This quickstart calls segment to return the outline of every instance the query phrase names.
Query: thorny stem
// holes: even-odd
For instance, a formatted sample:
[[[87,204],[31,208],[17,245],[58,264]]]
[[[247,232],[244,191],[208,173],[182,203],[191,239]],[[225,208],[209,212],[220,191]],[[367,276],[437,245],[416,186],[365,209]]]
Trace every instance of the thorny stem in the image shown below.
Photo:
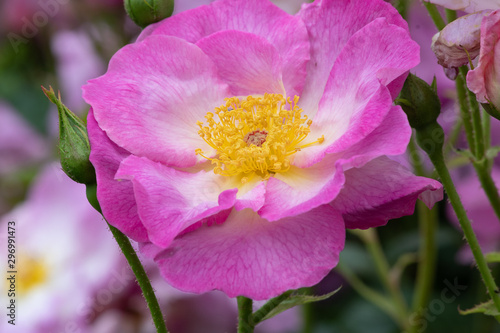
[[[148,277],[137,255],[128,238],[120,231],[108,223],[110,229],[120,248],[127,260],[137,280],[152,316],[154,324],[158,333],[168,333],[164,319],[157,299]],[[90,203],[98,212],[102,214],[100,206],[96,196],[96,184],[92,185],[87,185],[87,198]]]

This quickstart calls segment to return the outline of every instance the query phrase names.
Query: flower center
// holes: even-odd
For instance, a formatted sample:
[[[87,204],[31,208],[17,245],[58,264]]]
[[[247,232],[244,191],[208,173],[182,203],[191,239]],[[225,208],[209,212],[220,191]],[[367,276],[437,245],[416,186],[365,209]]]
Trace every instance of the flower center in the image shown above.
[[[214,120],[214,113],[210,112],[205,116],[207,125],[200,121],[196,122],[200,129],[198,133],[206,143],[217,151],[217,155],[213,158],[207,157],[201,149],[196,149],[195,153],[209,160],[215,165],[214,173],[226,176],[243,175],[251,176],[258,175],[267,180],[272,174],[289,170],[291,165],[290,157],[302,149],[324,141],[324,136],[308,144],[300,144],[309,134],[312,121],[302,114],[303,110],[297,106],[299,97],[295,96],[293,100],[284,98],[281,94],[266,94],[262,97],[247,96],[243,101],[237,97],[225,98],[226,104],[214,109],[219,121]],[[242,177],[242,183],[248,181],[248,177]]]
[[[28,294],[31,290],[39,285],[43,284],[47,279],[47,270],[43,262],[32,257],[28,255],[20,253],[19,260],[22,264],[22,268],[18,271],[15,282],[18,293],[22,297]],[[7,280],[9,287],[11,281]]]

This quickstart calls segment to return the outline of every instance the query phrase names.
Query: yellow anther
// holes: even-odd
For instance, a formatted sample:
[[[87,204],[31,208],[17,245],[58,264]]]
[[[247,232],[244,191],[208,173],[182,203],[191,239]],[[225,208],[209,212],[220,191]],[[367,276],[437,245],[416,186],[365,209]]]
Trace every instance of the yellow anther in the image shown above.
[[[324,136],[311,143],[300,145],[310,132],[312,121],[302,114],[303,110],[297,106],[299,96],[285,98],[279,94],[266,94],[262,97],[249,96],[241,101],[238,97],[225,98],[226,104],[216,108],[214,112],[218,119],[214,118],[214,113],[208,112],[206,116],[208,126],[203,127],[202,121],[196,123],[200,128],[199,134],[209,146],[217,150],[217,156],[213,158],[206,157],[200,149],[196,149],[195,153],[211,161],[215,165],[213,173],[228,176],[233,176],[241,174],[250,174],[252,179],[256,174],[264,180],[268,179],[272,174],[289,171],[290,167],[290,161],[288,156],[300,152],[303,148],[324,142]],[[245,176],[241,179],[242,184],[248,182],[249,178]]]

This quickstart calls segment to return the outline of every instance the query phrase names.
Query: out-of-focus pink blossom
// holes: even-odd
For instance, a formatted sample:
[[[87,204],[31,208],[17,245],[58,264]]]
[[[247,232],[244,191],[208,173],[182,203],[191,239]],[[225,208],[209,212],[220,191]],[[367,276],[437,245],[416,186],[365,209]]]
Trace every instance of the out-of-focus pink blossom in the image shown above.
[[[84,98],[92,107],[88,120],[92,164],[96,167],[99,202],[109,222],[140,243],[142,252],[155,259],[165,279],[177,289],[198,293],[218,289],[230,296],[244,295],[258,300],[267,299],[288,290],[317,284],[336,264],[345,239],[345,228],[366,228],[383,225],[390,219],[413,213],[416,199],[420,198],[430,206],[442,197],[441,185],[434,180],[418,177],[385,156],[404,153],[411,134],[406,115],[391,102],[398,93],[409,69],[418,63],[418,45],[410,39],[407,24],[392,6],[380,0],[363,1],[325,0],[303,5],[297,16],[289,15],[268,1],[223,0],[180,13],[145,29],[136,43],[122,48],[112,59],[107,73],[84,86]]]
[[[493,10],[500,9],[500,0],[425,0],[423,1],[428,2],[443,6],[443,7],[454,10],[460,10],[468,13],[472,13],[477,12],[483,10]]]
[[[64,102],[69,109],[76,113],[81,114],[86,105],[81,95],[81,86],[90,78],[100,75],[105,71],[105,67],[102,61],[97,54],[89,37],[84,31],[77,31],[65,30],[56,33],[52,38],[52,50],[56,60],[56,68],[61,92],[64,97]]]
[[[44,169],[31,188],[27,200],[0,219],[2,243],[7,239],[7,223],[11,221],[15,222],[15,267],[8,270],[17,270],[16,297],[16,316],[15,326],[9,324],[6,318],[0,322],[0,331],[5,333],[24,332],[35,333],[60,332],[79,329],[83,332],[91,332],[88,321],[98,314],[96,309],[103,309],[111,299],[112,295],[122,287],[116,277],[120,274],[124,263],[119,250],[101,216],[88,203],[85,196],[85,187],[72,181],[60,170],[60,166],[54,163]],[[7,304],[7,293],[3,291],[0,296],[3,304]],[[7,259],[2,262],[2,271],[6,272]]]
[[[44,159],[48,153],[48,146],[42,136],[37,133],[10,107],[5,102],[0,102],[0,175],[4,175],[13,171],[21,167],[24,167]]]
[[[467,78],[467,85],[471,91],[475,93],[478,100],[483,103],[491,102],[500,111],[500,10],[496,10],[482,19],[481,30],[481,45],[479,61],[477,67],[468,73]]]

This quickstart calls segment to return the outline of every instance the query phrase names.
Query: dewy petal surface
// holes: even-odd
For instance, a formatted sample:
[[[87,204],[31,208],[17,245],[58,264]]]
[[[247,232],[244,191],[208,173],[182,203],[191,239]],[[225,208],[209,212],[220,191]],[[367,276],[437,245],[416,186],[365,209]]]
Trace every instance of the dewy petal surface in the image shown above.
[[[219,76],[227,83],[233,96],[255,95],[264,95],[264,93],[276,93],[286,95],[282,80],[282,60],[278,51],[275,47],[264,38],[253,34],[234,30],[229,30],[215,33],[199,40],[196,44],[199,47],[213,60],[217,67]],[[222,48],[221,45],[226,45],[231,47]]]
[[[103,214],[108,222],[131,238],[136,241],[143,242],[148,240],[147,232],[140,219],[137,212],[137,206],[134,195],[132,183],[129,181],[116,182],[114,178],[121,161],[130,156],[129,152],[119,147],[110,140],[102,129],[98,125],[94,117],[92,107],[87,118],[87,128],[91,145],[90,160],[96,170],[97,186],[97,195]]]
[[[326,205],[299,216],[286,218],[275,222],[268,222],[249,209],[237,212],[233,211],[229,217],[223,224],[199,228],[174,240],[169,248],[155,258],[165,279],[170,283],[181,290],[200,293],[215,289],[223,291],[230,297],[241,295],[257,300],[267,299],[278,295],[287,290],[312,285],[319,282],[338,262],[338,254],[344,247],[345,231],[341,216],[333,209]]]
[[[331,205],[338,210],[342,212],[347,228],[359,228],[363,229],[385,225],[388,220],[412,214],[418,197],[430,208],[436,202],[442,200],[443,196],[442,184],[429,178],[415,176],[400,164],[385,157],[380,157],[359,168],[352,168],[345,172],[345,184],[341,192]]]
[[[139,43],[127,45],[115,54],[110,63],[108,71],[104,76],[90,81],[84,88],[84,98],[93,107],[96,120],[112,141],[137,156],[145,156],[152,160],[179,167],[193,166],[198,160],[194,152],[196,148],[210,149],[197,133],[198,129],[196,122],[223,102],[223,98],[228,96],[227,86],[218,79],[216,67],[204,52],[196,46],[178,38],[165,36],[152,36]]]
[[[126,179],[132,181],[139,215],[148,231],[149,239],[155,244],[162,247],[167,247],[174,238],[183,230],[198,221],[232,207],[235,203],[237,189],[222,191],[221,177],[210,171],[203,170],[193,173],[173,169],[143,157],[130,156],[122,162],[116,175],[116,179]]]
[[[233,30],[248,32],[267,39],[279,52],[283,65],[283,82],[289,96],[300,95],[302,91],[306,74],[306,65],[309,58],[309,40],[306,28],[300,18],[288,14],[267,0],[221,0],[213,3],[209,6],[201,6],[185,12],[180,13],[145,29],[139,38],[141,40],[147,36],[156,34],[176,36],[189,42],[194,43],[205,37],[220,31]]]
[[[393,6],[388,3],[380,1],[324,0],[304,5],[298,15],[304,22],[307,28],[311,45],[311,59],[308,64],[307,71],[307,77],[304,90],[302,94],[301,106],[312,116],[317,109],[334,63],[342,50],[352,35],[377,18],[385,17],[388,23],[398,26],[408,31],[408,25],[401,17]],[[375,45],[377,40],[372,40]]]

